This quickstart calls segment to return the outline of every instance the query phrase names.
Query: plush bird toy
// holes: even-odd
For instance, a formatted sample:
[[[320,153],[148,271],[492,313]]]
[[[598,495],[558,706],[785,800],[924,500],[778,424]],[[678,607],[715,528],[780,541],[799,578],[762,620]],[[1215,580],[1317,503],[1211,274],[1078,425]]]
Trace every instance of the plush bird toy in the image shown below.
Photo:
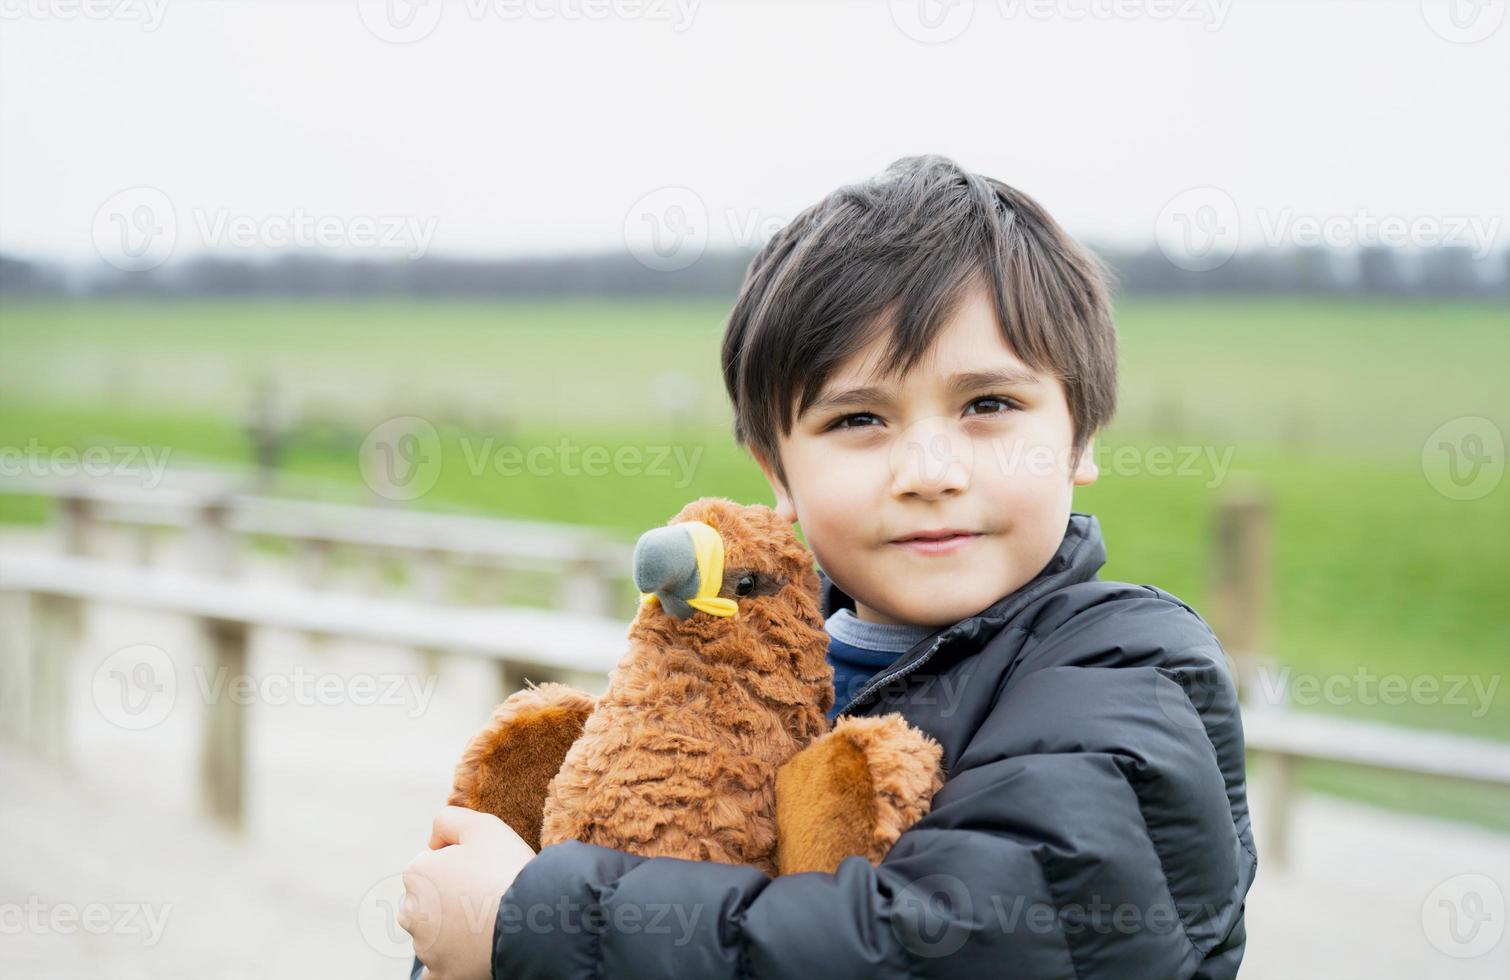
[[[941,781],[939,744],[907,725],[900,715],[842,719],[831,731],[826,717],[835,697],[812,555],[770,508],[705,497],[686,506],[668,525],[646,532],[634,550],[634,576],[643,600],[629,631],[629,645],[601,698],[549,682],[510,695],[468,745],[455,773],[450,803],[496,814],[536,850],[570,838],[643,855],[750,864],[772,875],[815,870],[832,871],[850,854],[878,863],[904,829],[926,814]]]

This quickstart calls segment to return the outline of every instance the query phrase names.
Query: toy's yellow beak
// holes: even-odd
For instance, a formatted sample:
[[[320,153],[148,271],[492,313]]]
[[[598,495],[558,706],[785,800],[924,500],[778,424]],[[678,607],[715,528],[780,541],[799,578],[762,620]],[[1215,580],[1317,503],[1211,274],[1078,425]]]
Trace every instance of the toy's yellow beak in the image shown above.
[[[719,596],[723,576],[724,546],[721,537],[713,527],[703,522],[691,521],[656,528],[641,536],[635,547],[634,574],[636,585],[641,591],[641,602],[647,605],[660,604],[671,614],[684,619],[696,610],[720,617],[733,617],[738,608],[735,600]]]

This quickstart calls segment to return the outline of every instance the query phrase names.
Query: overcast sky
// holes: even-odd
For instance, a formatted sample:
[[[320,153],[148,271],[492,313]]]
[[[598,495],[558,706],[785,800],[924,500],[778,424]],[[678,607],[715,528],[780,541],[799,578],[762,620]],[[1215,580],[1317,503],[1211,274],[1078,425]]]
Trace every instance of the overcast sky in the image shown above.
[[[751,244],[835,185],[871,174],[902,154],[939,151],[1032,193],[1077,234],[1099,240],[1148,241],[1172,199],[1191,188],[1214,188],[1241,213],[1245,229],[1282,228],[1288,216],[1510,219],[1510,33],[1503,2],[1211,0],[1006,0],[969,5],[926,0],[778,3],[762,0],[480,0],[360,6],[356,0],[209,3],[184,0],[0,0],[0,250],[92,262],[118,192],[171,202],[180,255],[211,245],[240,249],[236,221],[256,225],[249,248],[278,244],[303,215],[342,221],[331,247],[356,250],[387,233],[420,237],[435,254],[504,254],[622,247],[647,199],[670,222],[704,219],[709,242]]]

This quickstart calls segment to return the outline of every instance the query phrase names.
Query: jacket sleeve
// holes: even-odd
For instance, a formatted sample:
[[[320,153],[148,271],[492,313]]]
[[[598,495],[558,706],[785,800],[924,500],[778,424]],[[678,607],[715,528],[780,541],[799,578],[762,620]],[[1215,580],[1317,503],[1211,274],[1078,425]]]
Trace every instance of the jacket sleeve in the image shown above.
[[[1093,606],[1027,640],[982,725],[953,765],[929,815],[902,835],[879,867],[853,856],[834,873],[809,873],[771,878],[751,867],[643,857],[573,841],[547,847],[524,868],[501,904],[495,930],[494,978],[661,977],[784,977],[820,971],[827,980],[882,977],[1193,977],[1208,954],[1241,930],[1241,901],[1252,873],[1252,856],[1229,806],[1230,785],[1213,744],[1221,738],[1241,738],[1234,693],[1214,637],[1194,613],[1172,600],[1145,595]]]

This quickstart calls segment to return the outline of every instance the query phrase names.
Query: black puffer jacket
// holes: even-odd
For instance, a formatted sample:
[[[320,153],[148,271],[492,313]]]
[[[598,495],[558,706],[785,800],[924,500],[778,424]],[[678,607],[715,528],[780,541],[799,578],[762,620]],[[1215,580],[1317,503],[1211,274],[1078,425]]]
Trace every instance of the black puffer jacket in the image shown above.
[[[852,857],[834,874],[810,873],[772,879],[751,867],[645,858],[573,841],[547,847],[519,875],[500,908],[495,934],[495,978],[747,977],[904,978],[1214,978],[1235,976],[1244,948],[1243,902],[1257,868],[1246,798],[1242,726],[1224,656],[1213,633],[1190,606],[1154,587],[1097,580],[1106,555],[1096,518],[1076,513],[1056,554],[1034,580],[986,610],[932,636],[877,676],[843,710],[866,716],[896,711],[943,745],[947,780],[927,817],[903,834],[879,868]],[[853,601],[824,579],[825,613]]]

